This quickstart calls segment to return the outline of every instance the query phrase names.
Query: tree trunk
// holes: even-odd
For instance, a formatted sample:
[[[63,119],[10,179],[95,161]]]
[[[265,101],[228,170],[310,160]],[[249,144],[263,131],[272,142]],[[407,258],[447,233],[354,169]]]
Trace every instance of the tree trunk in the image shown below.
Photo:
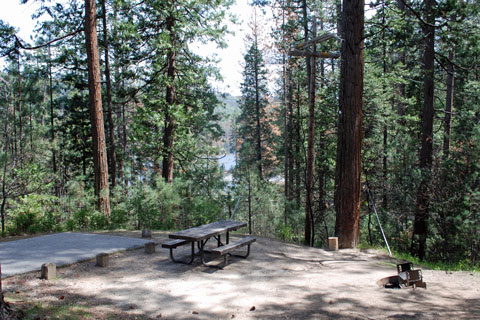
[[[388,173],[388,126],[386,118],[383,125],[383,155],[382,168],[383,174],[382,197],[382,204],[384,209],[388,209],[387,187],[388,183],[387,179]],[[383,28],[382,35],[382,49],[383,71],[383,76],[385,80],[387,76],[387,59],[385,29],[387,28],[385,18],[386,13],[385,11],[386,9],[384,3],[382,6],[382,24]],[[383,82],[383,94],[386,95],[386,86]]]
[[[284,205],[284,222],[285,228],[287,225],[288,210],[289,188],[289,174],[292,174],[289,171],[289,134],[290,134],[288,125],[289,123],[289,102],[288,95],[287,82],[289,78],[290,69],[288,65],[289,58],[288,60],[284,47],[282,55],[282,68],[283,66],[282,81],[283,98],[284,106],[284,198],[285,196]],[[285,16],[286,12],[285,1],[283,1],[282,6],[282,30],[286,29],[285,28]],[[283,32],[283,44],[285,47],[287,42],[285,32]]]
[[[255,108],[256,115],[255,113],[256,121],[256,156],[257,166],[259,174],[260,179],[263,180],[263,174],[262,153],[262,145],[261,141],[262,137],[261,116],[260,112],[261,108],[260,104],[261,104],[260,98],[259,81],[259,64],[258,57],[256,55],[254,65],[255,89]],[[257,35],[256,31],[254,35],[255,37],[255,49],[258,54],[258,42]]]
[[[327,171],[325,162],[326,162],[325,140],[326,136],[325,132],[325,128],[321,123],[321,128],[319,136],[318,174],[318,212],[317,221],[325,221],[325,213],[326,205],[325,207],[326,191],[325,185],[326,175],[326,171]],[[325,85],[325,61],[322,59],[320,62],[320,88],[323,89]],[[320,27],[322,31],[324,30],[323,19],[320,19]],[[328,230],[326,230],[325,237],[324,241],[328,241]],[[315,221],[313,221],[313,222],[315,226]]]
[[[11,319],[10,317],[11,313],[11,309],[10,307],[4,300],[3,290],[1,276],[2,275],[1,268],[1,264],[0,266],[0,320],[4,320]]]
[[[417,193],[417,200],[413,234],[411,246],[411,253],[421,259],[425,258],[427,230],[428,230],[427,219],[429,211],[430,199],[429,192],[430,178],[432,163],[433,135],[434,103],[434,48],[435,26],[434,28],[435,18],[433,12],[434,0],[425,0],[425,14],[428,25],[424,25],[425,47],[423,56],[424,68],[424,104],[422,116],[422,131],[420,157],[421,181]]]
[[[293,199],[294,181],[295,173],[294,166],[294,159],[292,151],[293,149],[293,138],[294,134],[293,129],[294,129],[293,118],[293,93],[294,93],[292,72],[293,66],[290,62],[288,66],[287,78],[288,83],[287,90],[287,108],[288,122],[287,129],[289,133],[288,140],[288,154],[287,152],[288,160],[288,189],[288,199],[289,201]]]
[[[53,84],[52,67],[51,48],[49,44],[48,49],[49,61],[48,65],[49,69],[49,81],[50,113],[50,122],[51,132],[52,154],[52,165],[54,176],[54,181],[55,185],[54,186],[55,194],[58,196],[57,169],[56,153],[55,146],[55,136],[54,117],[54,113],[53,90]]]
[[[295,158],[295,182],[296,186],[295,189],[296,209],[300,208],[301,202],[301,187],[300,189],[301,181],[301,164],[300,151],[300,147],[302,143],[301,134],[300,136],[302,123],[300,108],[301,106],[301,88],[299,83],[297,87],[297,108],[296,112],[297,116],[296,125]]]
[[[8,155],[7,151],[8,145],[8,140],[5,146],[5,154],[3,170],[2,183],[2,202],[0,207],[1,223],[1,228],[3,234],[5,231],[5,209],[7,201],[6,182],[7,167],[8,159]]]
[[[248,220],[249,230],[249,234],[252,234],[252,210],[251,191],[251,183],[250,168],[248,168]]]
[[[174,138],[176,126],[175,120],[171,114],[171,110],[174,106],[176,102],[176,89],[175,85],[176,71],[176,37],[174,30],[175,19],[171,13],[167,20],[167,28],[170,38],[170,47],[167,54],[167,81],[166,96],[165,121],[165,125],[163,141],[164,145],[163,156],[163,161],[162,176],[168,184],[173,182],[173,159]]]
[[[363,77],[364,55],[363,47],[364,29],[364,0],[353,1],[343,0],[342,26],[343,36],[339,103],[340,109],[338,135],[336,170],[336,181],[335,195],[336,219],[335,232],[339,239],[339,248],[355,248],[359,241],[360,195],[361,186],[360,181],[361,167],[363,89]]]
[[[110,73],[109,50],[109,43],[108,38],[106,4],[106,0],[102,0],[102,11],[103,33],[104,51],[105,59],[105,69],[106,91],[107,110],[108,136],[108,158],[109,170],[112,188],[116,186],[116,158],[115,143],[114,126],[113,115],[112,102],[111,77]]]
[[[405,93],[406,87],[405,83],[401,82],[398,86],[399,94],[400,98],[397,104],[397,113],[399,117],[399,121],[398,121],[401,126],[405,126],[404,114],[405,116],[406,106],[403,100],[405,97]],[[406,63],[406,42],[402,35],[399,56],[399,61],[402,63],[403,67],[402,69],[405,69]],[[405,4],[402,2],[405,0],[397,0],[397,6],[401,12],[403,20],[405,20],[407,12],[406,11]]]
[[[23,129],[22,108],[22,84],[21,69],[20,64],[21,60],[20,55],[20,51],[18,54],[18,107],[19,129],[19,133],[18,140],[19,144],[20,160],[22,166],[23,164],[23,136]]]
[[[454,64],[450,63],[447,70],[448,73],[447,78],[447,91],[445,111],[444,124],[443,154],[445,159],[447,159],[449,155],[451,130],[452,115],[454,96],[454,84],[455,80],[454,69]],[[455,57],[455,52],[453,49],[449,54],[449,60],[453,61]]]
[[[309,123],[308,132],[307,153],[306,188],[306,203],[305,238],[304,240],[306,245],[313,246],[314,242],[313,200],[314,178],[315,152],[314,154],[315,138],[315,102],[316,80],[316,58],[311,56],[311,67],[309,89]],[[312,38],[316,38],[316,17],[313,17],[313,31]],[[313,46],[313,52],[317,51],[315,43]]]
[[[97,38],[96,17],[96,5],[95,0],[85,0],[85,30],[88,68],[89,98],[89,103],[92,128],[93,152],[95,179],[95,194],[97,198],[97,206],[102,213],[108,218],[110,214],[109,187],[108,178],[108,170],[106,146],[102,106],[101,89],[101,82],[99,62],[99,55]]]

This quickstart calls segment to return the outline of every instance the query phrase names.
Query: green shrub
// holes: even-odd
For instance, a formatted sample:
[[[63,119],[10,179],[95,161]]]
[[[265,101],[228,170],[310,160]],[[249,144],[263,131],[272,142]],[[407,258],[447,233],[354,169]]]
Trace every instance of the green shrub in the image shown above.
[[[16,234],[25,233],[30,233],[56,231],[59,218],[58,207],[58,198],[54,196],[42,194],[30,194],[19,198],[13,205],[14,209],[11,213],[12,218],[12,222],[9,228],[10,233]]]
[[[86,208],[82,208],[74,213],[66,222],[66,229],[71,231],[82,230],[94,230],[105,229],[108,225],[108,221],[106,217],[101,213],[97,211]]]

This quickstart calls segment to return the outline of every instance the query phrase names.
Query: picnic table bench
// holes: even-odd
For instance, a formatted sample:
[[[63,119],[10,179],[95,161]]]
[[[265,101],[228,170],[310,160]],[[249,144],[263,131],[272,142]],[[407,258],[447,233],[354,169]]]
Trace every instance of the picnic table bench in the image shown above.
[[[221,268],[225,267],[228,263],[228,255],[244,258],[247,258],[250,253],[250,245],[256,241],[255,237],[248,236],[234,242],[230,243],[229,232],[246,226],[247,223],[228,220],[219,221],[191,228],[170,234],[169,236],[172,240],[162,244],[162,247],[170,249],[170,257],[173,262],[189,264],[193,263],[195,255],[195,244],[196,242],[199,250],[198,254],[203,265]],[[217,247],[210,251],[213,255],[222,256],[224,259],[222,264],[213,265],[205,261],[204,253],[207,252],[205,245],[211,237],[217,240]],[[176,260],[173,254],[173,250],[178,247],[187,244],[191,244],[191,252],[190,259],[186,261]],[[248,247],[247,252],[243,254],[233,254],[230,252],[244,246]],[[225,234],[225,245],[222,241],[222,234]]]

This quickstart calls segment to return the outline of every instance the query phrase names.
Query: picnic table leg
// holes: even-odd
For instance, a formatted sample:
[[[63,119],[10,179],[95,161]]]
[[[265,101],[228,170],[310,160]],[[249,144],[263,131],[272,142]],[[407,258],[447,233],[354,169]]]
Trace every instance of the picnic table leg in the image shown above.
[[[222,269],[227,265],[228,261],[228,255],[224,255],[224,259],[223,263],[217,265],[211,264],[205,261],[204,254],[204,247],[207,241],[203,242],[202,240],[201,243],[200,254],[202,265],[208,267],[212,267]]]
[[[247,258],[249,256],[250,252],[250,244],[247,245],[248,250],[247,248],[247,253],[243,255],[227,253],[229,254],[236,257],[243,258]]]
[[[176,260],[173,255],[173,248],[170,248],[170,257],[173,262],[178,263],[188,264],[192,264],[194,259],[194,241],[192,241],[191,244],[191,256],[190,261],[184,261]]]

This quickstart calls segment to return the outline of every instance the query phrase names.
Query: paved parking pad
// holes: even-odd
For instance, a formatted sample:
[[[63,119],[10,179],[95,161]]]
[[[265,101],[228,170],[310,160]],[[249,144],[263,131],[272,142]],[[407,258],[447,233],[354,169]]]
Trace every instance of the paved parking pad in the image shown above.
[[[58,266],[66,265],[93,258],[99,253],[110,253],[140,247],[152,240],[148,240],[119,236],[112,236],[106,235],[66,232],[64,233],[54,234],[14,241],[0,243],[0,262],[2,270],[2,278],[18,274],[40,270],[42,263],[54,263]]]

